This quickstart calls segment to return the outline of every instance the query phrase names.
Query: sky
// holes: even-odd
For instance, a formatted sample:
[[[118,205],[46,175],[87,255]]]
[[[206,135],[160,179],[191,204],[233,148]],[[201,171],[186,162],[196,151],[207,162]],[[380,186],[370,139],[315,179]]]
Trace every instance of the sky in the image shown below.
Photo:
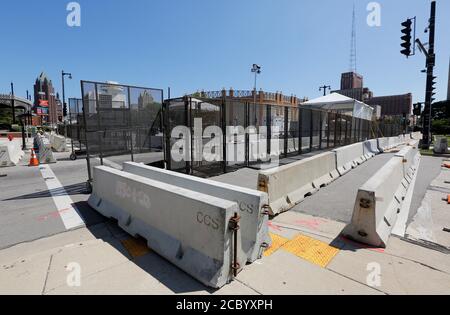
[[[165,89],[171,87],[171,96],[176,97],[202,90],[218,90],[225,88],[249,90],[253,88],[254,78],[250,70],[253,63],[261,64],[262,72],[258,79],[258,89],[311,98],[322,96],[318,86],[329,85],[334,89],[340,89],[340,74],[349,70],[352,9],[356,5],[357,53],[357,71],[364,76],[364,84],[377,96],[412,92],[415,102],[424,100],[426,76],[420,71],[425,68],[425,57],[419,52],[408,59],[400,53],[401,23],[407,18],[417,16],[417,35],[424,42],[428,42],[428,35],[423,32],[427,25],[430,12],[430,0],[380,0],[381,23],[380,27],[367,25],[368,0],[79,0],[81,11],[81,27],[69,27],[66,21],[68,0],[2,0],[0,26],[2,48],[0,52],[0,93],[9,93],[10,81],[14,82],[16,95],[25,96],[28,89],[32,94],[34,80],[44,70],[52,80],[57,91],[61,92],[61,69],[72,73],[74,79],[66,82],[66,97],[80,97],[80,80],[101,81],[116,81],[124,84]],[[437,84],[437,100],[446,99],[450,51],[450,0],[437,0],[436,68]]]

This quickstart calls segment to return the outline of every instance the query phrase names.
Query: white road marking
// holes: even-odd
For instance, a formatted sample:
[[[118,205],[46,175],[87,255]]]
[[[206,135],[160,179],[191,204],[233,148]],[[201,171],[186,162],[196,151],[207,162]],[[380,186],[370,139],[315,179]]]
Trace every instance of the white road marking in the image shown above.
[[[68,230],[83,226],[85,225],[85,223],[77,209],[72,206],[73,202],[56,176],[52,170],[49,165],[41,165],[40,168],[41,173],[51,194],[56,207],[59,214],[67,230]]]

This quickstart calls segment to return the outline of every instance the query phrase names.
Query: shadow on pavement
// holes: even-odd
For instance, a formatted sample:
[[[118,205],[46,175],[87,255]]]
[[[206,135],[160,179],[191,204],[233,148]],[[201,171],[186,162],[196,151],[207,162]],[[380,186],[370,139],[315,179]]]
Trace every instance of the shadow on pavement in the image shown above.
[[[30,199],[34,199],[50,197],[58,196],[73,195],[77,195],[88,194],[87,187],[85,182],[80,183],[59,188],[55,189],[38,192],[19,196],[3,200],[4,201],[25,200]]]
[[[141,238],[134,238],[119,227],[116,220],[106,218],[102,216],[106,226],[111,236],[107,236],[94,226],[87,227],[95,237],[107,243],[125,256],[133,263],[176,294],[182,294],[200,292],[214,293],[216,290],[207,287],[202,284],[161,256],[160,256],[149,248],[149,253],[143,255],[138,257],[132,257],[131,253],[124,245],[124,241],[134,240],[137,243],[147,244],[146,240]]]

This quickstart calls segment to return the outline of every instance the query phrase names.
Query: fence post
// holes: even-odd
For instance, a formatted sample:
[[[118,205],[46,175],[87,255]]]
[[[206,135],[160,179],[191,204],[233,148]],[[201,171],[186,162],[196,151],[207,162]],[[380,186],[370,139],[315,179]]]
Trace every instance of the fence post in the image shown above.
[[[302,120],[303,116],[302,113],[303,109],[299,107],[298,108],[298,132],[299,140],[298,144],[299,148],[298,151],[298,155],[302,155],[302,147],[303,129],[303,124]]]
[[[330,114],[329,112],[325,112],[327,119],[327,149],[331,148],[330,147]]]
[[[190,123],[191,107],[190,102],[190,98],[186,97],[185,98],[185,112],[184,110],[185,118],[185,124],[188,128],[190,133],[188,136],[190,137],[189,141],[190,145],[189,149],[190,153],[190,155],[187,161],[185,161],[186,173],[187,174],[191,174],[192,152],[192,131]],[[185,150],[187,149],[186,147]]]
[[[267,153],[270,159],[271,155],[271,144],[272,134],[271,111],[271,107],[270,105],[266,105],[266,119],[267,137]]]
[[[310,116],[310,124],[309,129],[310,143],[309,152],[312,152],[313,150],[313,110],[311,109],[309,110]]]
[[[245,115],[244,113],[245,135],[245,165],[247,168],[250,164],[250,156],[249,152],[250,150],[249,135],[249,118],[250,114],[249,107],[249,103],[247,102],[244,103],[244,107]]]
[[[288,129],[289,122],[289,110],[288,106],[285,106],[284,109],[284,155],[286,158],[288,154],[288,150],[289,128]]]
[[[322,150],[322,144],[323,138],[322,134],[323,130],[323,126],[322,122],[323,124],[322,117],[322,111],[319,111],[319,150]]]
[[[221,121],[223,137],[223,142],[222,146],[223,152],[223,156],[222,163],[223,173],[227,173],[227,138],[226,113],[227,105],[225,96],[222,97],[221,116]]]

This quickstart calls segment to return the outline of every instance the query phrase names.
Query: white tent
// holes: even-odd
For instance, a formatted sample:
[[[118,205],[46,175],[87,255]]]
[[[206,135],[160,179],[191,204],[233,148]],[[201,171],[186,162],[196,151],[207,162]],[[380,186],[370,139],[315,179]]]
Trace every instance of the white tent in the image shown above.
[[[331,94],[321,97],[302,103],[303,106],[311,108],[314,108],[351,115],[356,118],[359,118],[367,120],[372,120],[374,110],[371,106],[348,97],[337,93],[331,93]]]

